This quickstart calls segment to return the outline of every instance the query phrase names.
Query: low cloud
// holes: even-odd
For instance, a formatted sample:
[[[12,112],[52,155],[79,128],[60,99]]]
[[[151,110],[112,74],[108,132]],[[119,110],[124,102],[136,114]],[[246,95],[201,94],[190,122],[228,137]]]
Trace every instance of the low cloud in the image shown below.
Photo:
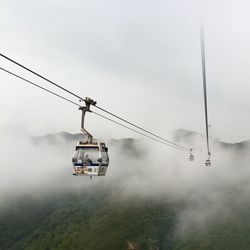
[[[202,137],[198,136],[193,137],[190,141],[196,146],[194,162],[188,162],[188,152],[167,148],[156,143],[152,143],[147,140],[130,140],[130,143],[120,140],[109,142],[110,165],[108,169],[107,176],[94,178],[91,182],[87,177],[78,177],[72,176],[72,169],[71,160],[76,140],[66,140],[60,135],[54,136],[54,140],[49,142],[45,140],[35,144],[26,133],[25,135],[7,134],[1,136],[0,149],[1,153],[0,166],[1,170],[0,181],[0,205],[29,194],[37,199],[42,198],[46,195],[52,195],[58,193],[80,192],[89,188],[93,191],[95,187],[110,188],[115,188],[118,197],[125,199],[133,196],[147,199],[164,200],[170,204],[182,204],[177,216],[176,233],[184,235],[190,227],[197,225],[203,229],[212,221],[218,218],[232,216],[231,204],[244,205],[249,199],[250,184],[249,182],[250,170],[247,164],[249,160],[247,142],[242,149],[239,145],[227,145],[214,141],[212,145],[212,168],[204,167],[206,153],[198,148],[204,148],[205,143]]]

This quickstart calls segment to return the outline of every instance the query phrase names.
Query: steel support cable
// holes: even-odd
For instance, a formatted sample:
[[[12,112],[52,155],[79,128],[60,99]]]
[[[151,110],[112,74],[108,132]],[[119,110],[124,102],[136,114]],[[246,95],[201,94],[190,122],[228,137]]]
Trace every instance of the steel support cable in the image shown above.
[[[147,133],[155,137],[173,145],[177,147],[179,147],[183,149],[190,150],[190,148],[186,147],[183,146],[170,141],[147,130],[142,128],[143,127],[138,126],[135,124],[124,119],[119,116],[114,114],[111,112],[96,105],[93,106],[96,107],[96,108],[118,119]],[[22,68],[39,77],[48,82],[61,89],[74,96],[81,100],[85,101],[85,99],[74,93],[54,82],[30,69],[14,60],[0,53],[0,56],[6,59]]]
[[[76,97],[82,100],[84,100],[83,98],[79,96],[65,88],[43,76],[30,69],[14,60],[0,53],[0,56],[6,59],[22,68],[37,76],[50,83],[59,88]]]
[[[14,73],[1,67],[0,66],[0,70],[1,70],[26,82],[34,86],[47,92],[64,100],[79,107],[81,107],[82,106],[77,103],[72,101],[62,96],[39,85]],[[159,142],[163,144],[177,149],[182,149],[171,144],[168,144],[152,137],[140,132],[116,121],[98,113],[93,111],[90,111],[94,114],[105,119],[110,121],[123,127],[139,134],[155,141]]]
[[[103,118],[119,125],[134,132],[135,132],[148,138],[161,143],[170,147],[177,148],[175,149],[183,150],[183,148],[178,147],[171,144],[168,144],[155,138],[141,132],[129,127],[114,120],[108,117],[95,112],[96,111],[92,111],[92,113]]]
[[[205,116],[206,134],[207,147],[208,155],[210,156],[211,152],[210,154],[209,134],[208,116],[207,105],[207,95],[206,78],[206,70],[205,53],[204,36],[204,32],[202,26],[200,28],[200,35],[201,47],[201,51],[202,69],[203,84],[204,102]]]
[[[149,134],[154,136],[155,137],[164,141],[173,145],[173,146],[181,148],[187,150],[191,150],[188,148],[183,146],[170,141],[165,139],[165,138],[159,136],[147,130],[142,128],[143,127],[137,126],[137,125],[126,120],[106,110],[96,105],[92,107],[95,107],[102,111],[107,113],[112,116],[123,121],[124,122],[125,122],[130,125],[135,127]]]
[[[30,84],[47,92],[62,99],[75,105],[80,107],[82,105],[79,105],[79,104],[64,97],[58,94],[57,94],[54,92],[35,83],[20,76],[12,72],[1,67],[0,66],[0,70],[4,71],[5,72],[22,80]]]

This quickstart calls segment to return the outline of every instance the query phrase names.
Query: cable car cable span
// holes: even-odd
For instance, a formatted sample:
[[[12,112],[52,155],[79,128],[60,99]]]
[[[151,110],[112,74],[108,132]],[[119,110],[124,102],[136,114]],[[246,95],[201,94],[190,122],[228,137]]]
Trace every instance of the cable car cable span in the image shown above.
[[[148,135],[134,129],[129,127],[114,120],[106,116],[100,114],[93,111],[92,112],[92,113],[103,118],[119,125],[130,130],[146,137],[153,140],[161,143],[168,146],[173,147],[180,150],[182,150],[184,149],[176,146],[171,145],[173,144],[168,144],[153,137],[149,136]]]
[[[81,107],[79,106],[82,106],[77,103],[68,99],[69,98],[66,98],[56,93],[33,82],[18,75],[12,72],[1,67],[0,66],[0,70],[1,70],[5,72],[22,80],[30,84],[47,92],[62,99],[75,105]]]
[[[28,68],[22,64],[0,53],[0,56],[6,59],[22,68],[37,76],[50,83],[59,88],[76,97],[79,99],[84,100],[83,98],[79,96],[65,88],[43,76]]]
[[[108,114],[113,116],[118,119],[122,120],[122,121],[127,123],[128,124],[133,126],[151,135],[155,136],[155,137],[160,139],[177,147],[179,147],[183,149],[190,150],[190,149],[181,145],[179,145],[166,139],[151,132],[147,130],[142,128],[143,127],[137,126],[137,125],[126,120],[106,110],[100,107],[95,105],[94,107],[98,108],[99,109],[104,112],[108,113]]]
[[[153,136],[164,141],[173,145],[181,148],[186,150],[190,150],[190,148],[177,144],[160,136],[156,135],[156,134],[149,131],[119,116],[114,114],[111,112],[96,105],[93,105],[93,107],[95,107],[100,110],[124,122]],[[22,68],[39,77],[48,82],[61,89],[83,101],[88,102],[87,100],[83,98],[69,90],[52,81],[38,73],[34,71],[20,63],[0,53],[0,56],[6,59]]]
[[[204,37],[204,33],[202,25],[200,25],[200,33],[201,51],[202,69],[203,88],[204,98],[205,119],[206,131],[206,136],[207,148],[208,158],[205,164],[207,165],[205,166],[210,166],[211,164],[210,160],[211,154],[210,150],[209,137],[209,129],[208,120],[207,101],[207,96],[206,77],[206,69],[205,52]]]
[[[12,72],[1,67],[0,66],[0,70],[1,70],[24,81],[34,86],[47,92],[64,100],[79,107],[81,107],[81,105],[62,96],[35,83],[16,74]],[[105,116],[94,111],[91,111],[92,113],[96,115],[119,125],[123,127],[141,135],[158,142],[171,147],[178,149],[182,149],[182,148],[175,146],[171,144],[168,144],[155,138],[129,127]]]

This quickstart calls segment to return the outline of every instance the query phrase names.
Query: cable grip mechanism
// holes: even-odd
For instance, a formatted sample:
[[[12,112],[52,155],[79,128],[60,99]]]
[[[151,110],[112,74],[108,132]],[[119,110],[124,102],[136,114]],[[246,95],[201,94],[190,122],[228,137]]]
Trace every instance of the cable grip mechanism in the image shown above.
[[[85,142],[89,143],[92,143],[93,141],[93,136],[85,129],[84,124],[85,120],[85,116],[86,112],[93,112],[90,109],[91,105],[95,106],[97,102],[92,99],[88,97],[87,97],[84,99],[79,101],[83,101],[85,102],[85,106],[78,107],[80,108],[78,109],[82,111],[81,126],[81,131],[85,134],[87,135],[87,141]]]

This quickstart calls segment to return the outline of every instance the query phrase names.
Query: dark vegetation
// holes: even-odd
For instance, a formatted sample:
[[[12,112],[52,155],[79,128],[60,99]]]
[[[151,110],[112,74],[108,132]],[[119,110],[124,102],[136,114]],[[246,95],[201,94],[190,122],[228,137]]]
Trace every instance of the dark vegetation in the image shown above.
[[[140,249],[145,250],[149,249],[153,250],[160,249],[250,249],[250,225],[249,223],[250,215],[249,204],[242,209],[235,204],[230,205],[234,207],[232,217],[225,219],[218,219],[207,225],[205,230],[203,227],[196,226],[190,227],[185,235],[180,235],[176,232],[177,214],[186,204],[169,204],[163,201],[133,197],[123,199],[119,197],[119,192],[110,189],[102,190],[96,189],[88,193],[83,191],[77,194],[63,194],[53,195],[37,199],[30,197],[26,197],[7,205],[8,209],[2,209],[0,213],[0,243],[1,249],[64,249],[105,250],[128,249],[128,241],[132,242]]]
[[[0,214],[0,243],[1,249],[101,249],[127,249],[127,241],[136,242],[140,249],[156,249],[160,245],[173,246],[173,230],[175,221],[175,209],[165,203],[157,201],[138,199],[138,197],[132,197],[128,199],[121,199],[117,194],[117,189],[115,192],[110,189],[105,191],[96,189],[94,191],[88,192],[81,192],[77,194],[62,194],[55,196],[50,196],[35,200],[31,197],[24,198],[9,205],[7,210],[2,210]]]

